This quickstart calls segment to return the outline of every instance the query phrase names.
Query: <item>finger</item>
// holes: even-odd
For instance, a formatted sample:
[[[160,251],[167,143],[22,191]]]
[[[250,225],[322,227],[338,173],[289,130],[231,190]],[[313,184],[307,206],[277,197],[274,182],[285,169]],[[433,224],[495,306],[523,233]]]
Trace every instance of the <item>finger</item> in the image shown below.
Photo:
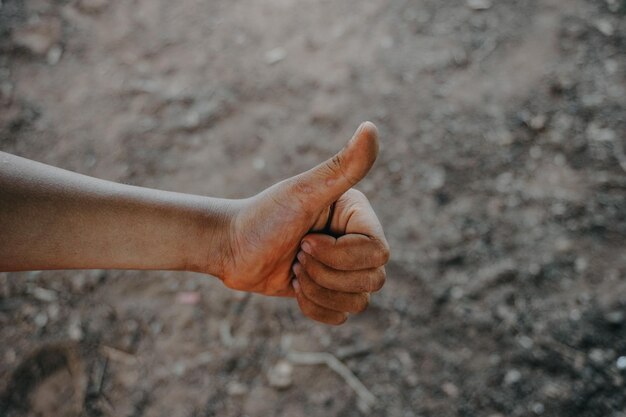
[[[370,296],[368,292],[356,293],[349,293],[336,291],[325,288],[319,285],[313,280],[299,263],[295,263],[293,269],[293,271],[297,278],[303,293],[310,300],[320,306],[336,311],[357,313],[365,310],[369,303]]]
[[[351,293],[375,292],[381,289],[385,282],[386,276],[384,267],[373,268],[364,270],[344,271],[334,269],[318,261],[310,255],[303,252],[298,252],[297,259],[310,278],[320,286],[328,289],[342,292]]]
[[[295,291],[297,301],[303,314],[313,320],[333,325],[339,325],[344,323],[347,319],[347,313],[331,310],[318,305],[305,296],[296,278],[291,282]]]
[[[363,234],[386,243],[382,226],[367,197],[361,192],[355,189],[351,189],[347,191],[336,201],[332,215],[330,226],[330,230],[334,235],[355,234]]]
[[[322,163],[316,167],[289,180],[291,186],[289,191],[305,204],[306,208],[313,210],[327,207],[365,176],[376,160],[378,153],[378,133],[374,124],[370,122],[364,122],[359,127],[353,137],[340,152],[330,159]]]
[[[387,263],[389,256],[389,249],[386,241],[382,241],[362,234],[350,234],[344,235],[338,238],[325,234],[319,233],[312,233],[305,236],[301,244],[302,250],[316,259],[320,262],[336,270],[349,271],[355,271],[376,268],[380,267]]]

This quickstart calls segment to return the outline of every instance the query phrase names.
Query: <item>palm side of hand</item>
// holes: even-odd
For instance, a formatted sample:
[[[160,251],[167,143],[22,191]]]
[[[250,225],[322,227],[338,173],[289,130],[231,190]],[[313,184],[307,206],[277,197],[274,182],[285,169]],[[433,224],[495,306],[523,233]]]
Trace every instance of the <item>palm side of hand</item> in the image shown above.
[[[234,221],[231,242],[231,260],[223,278],[224,283],[230,288],[276,296],[294,296],[294,291],[290,284],[291,268],[303,237],[310,231],[322,230],[330,213],[328,209],[308,214],[298,209],[293,201],[280,201],[282,184],[277,185],[250,199],[244,201]]]

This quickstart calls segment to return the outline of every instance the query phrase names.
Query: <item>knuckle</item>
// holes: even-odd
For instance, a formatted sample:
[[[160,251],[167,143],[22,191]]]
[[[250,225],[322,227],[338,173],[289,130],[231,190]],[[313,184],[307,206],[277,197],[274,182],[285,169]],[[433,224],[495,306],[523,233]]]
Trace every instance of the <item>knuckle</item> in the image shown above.
[[[365,200],[367,200],[367,198],[364,193],[359,190],[355,189],[356,188],[352,188],[347,191],[346,192],[347,195],[356,199]]]
[[[360,294],[359,294],[357,299],[355,303],[355,309],[354,307],[355,312],[359,313],[364,311],[365,310],[366,310],[369,305],[370,301],[370,294],[368,293],[362,293]]]
[[[300,303],[300,308],[302,312],[305,316],[315,320],[317,319],[317,312],[316,310],[311,303],[307,301],[304,301]]]
[[[380,265],[384,265],[385,264],[389,261],[390,257],[390,250],[389,246],[387,242],[378,240],[377,242],[378,242],[379,247],[377,252],[378,254],[378,258]]]
[[[374,273],[369,276],[369,282],[370,286],[369,290],[373,292],[378,291],[384,286],[386,279],[386,275],[385,271],[383,267],[377,269]]]
[[[339,313],[337,314],[327,318],[326,323],[329,324],[337,326],[342,324],[345,323],[349,316],[345,313]]]
[[[348,174],[345,169],[345,164],[343,158],[341,154],[337,154],[330,159],[326,164],[326,167],[331,175],[337,177],[341,177],[345,179],[351,185],[355,184],[359,181]]]

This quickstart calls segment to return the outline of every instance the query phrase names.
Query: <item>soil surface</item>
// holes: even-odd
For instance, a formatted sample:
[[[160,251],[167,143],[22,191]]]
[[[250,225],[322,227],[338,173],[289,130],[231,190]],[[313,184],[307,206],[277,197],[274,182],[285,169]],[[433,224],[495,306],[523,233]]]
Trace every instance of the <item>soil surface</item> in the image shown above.
[[[0,150],[105,179],[171,190],[232,198],[250,196],[277,181],[314,166],[341,147],[361,120],[373,120],[380,129],[383,150],[373,170],[359,186],[371,200],[384,226],[392,248],[386,287],[372,299],[371,308],[336,329],[304,319],[293,300],[248,296],[225,289],[215,278],[188,273],[119,271],[61,271],[0,274],[0,415],[5,416],[364,416],[536,416],[625,417],[626,397],[626,3],[622,0],[381,0],[377,1],[279,0],[121,0],[2,0],[0,7]],[[291,351],[332,353],[377,398],[371,406],[330,366],[301,364],[290,355]]]

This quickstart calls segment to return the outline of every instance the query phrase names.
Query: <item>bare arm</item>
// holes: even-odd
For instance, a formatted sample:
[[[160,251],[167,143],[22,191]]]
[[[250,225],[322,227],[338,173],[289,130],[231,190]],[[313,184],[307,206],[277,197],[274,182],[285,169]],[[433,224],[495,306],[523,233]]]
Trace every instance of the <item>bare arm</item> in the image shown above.
[[[377,130],[372,123],[364,123],[344,148],[334,157],[306,172],[278,183],[251,198],[240,200],[225,200],[124,185],[88,177],[0,152],[0,271],[59,269],[140,269],[187,270],[212,274],[231,288],[270,295],[295,297],[305,315],[316,320],[334,324],[344,323],[348,313],[360,312],[367,306],[371,292],[379,291],[385,280],[384,265],[389,257],[389,249],[381,226],[366,197],[352,188],[372,167],[378,152]]]
[[[211,266],[207,273],[219,275],[223,258],[220,249],[226,247],[223,242],[232,211],[233,201],[163,191],[114,183],[78,174],[5,153],[0,153],[0,270],[9,271],[55,269],[88,269],[92,268],[125,269],[199,270],[201,264]],[[208,263],[206,255],[213,257]]]

